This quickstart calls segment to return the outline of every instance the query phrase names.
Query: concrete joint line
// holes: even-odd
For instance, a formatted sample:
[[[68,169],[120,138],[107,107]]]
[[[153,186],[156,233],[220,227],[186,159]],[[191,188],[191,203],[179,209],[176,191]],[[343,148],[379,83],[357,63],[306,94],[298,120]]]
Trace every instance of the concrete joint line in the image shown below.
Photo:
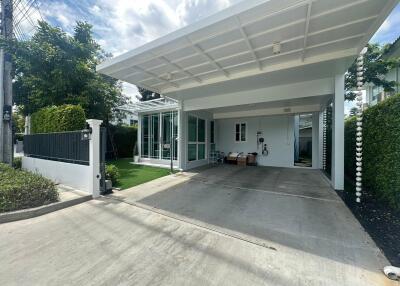
[[[164,217],[188,224],[207,231],[209,232],[218,234],[227,237],[240,240],[244,242],[263,247],[272,250],[277,251],[276,247],[269,246],[264,243],[259,242],[230,233],[229,233],[209,227],[205,226],[200,223],[197,223],[192,221],[186,220],[178,216],[176,216],[168,212],[160,210],[154,207],[149,207],[145,205],[137,203],[131,202],[126,201],[122,199],[114,197],[104,196],[105,199],[109,199],[121,202],[141,209],[155,213]]]
[[[193,178],[191,179],[193,179],[201,182],[207,185],[215,185],[224,187],[251,191],[264,192],[277,195],[293,197],[315,200],[327,202],[337,203],[341,203],[341,201],[337,200],[330,199],[318,198],[302,195],[298,195],[282,192],[278,192],[266,190],[249,188],[242,187],[229,185],[223,184],[217,184],[208,182],[204,180],[200,180]]]

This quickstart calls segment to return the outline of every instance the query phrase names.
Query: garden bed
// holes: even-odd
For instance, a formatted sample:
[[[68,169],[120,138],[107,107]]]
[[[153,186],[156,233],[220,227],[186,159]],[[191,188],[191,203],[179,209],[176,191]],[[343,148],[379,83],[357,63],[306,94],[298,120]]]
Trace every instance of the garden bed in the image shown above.
[[[56,202],[59,200],[59,194],[54,183],[51,181],[39,175],[17,169],[12,168],[5,164],[0,164],[0,213],[38,207],[48,204]]]
[[[392,265],[400,267],[400,210],[395,210],[389,207],[387,203],[382,202],[378,200],[370,193],[363,191],[360,204],[355,202],[356,197],[354,192],[354,188],[348,180],[345,187],[346,191],[336,191],[360,223],[369,234],[378,246],[383,252]]]

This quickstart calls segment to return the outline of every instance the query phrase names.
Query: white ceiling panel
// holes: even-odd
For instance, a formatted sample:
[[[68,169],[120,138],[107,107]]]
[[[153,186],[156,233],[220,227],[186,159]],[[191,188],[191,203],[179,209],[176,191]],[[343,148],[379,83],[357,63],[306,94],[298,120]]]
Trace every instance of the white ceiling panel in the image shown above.
[[[302,66],[323,64],[328,61],[335,61],[336,72],[344,72],[349,65],[387,17],[399,0],[246,0],[200,21],[112,59],[107,60],[96,67],[99,72],[168,95],[178,92],[241,78],[249,78],[277,71],[294,69]],[[281,44],[281,53],[277,55],[272,54],[272,45],[277,42]],[[295,77],[285,81],[296,81]]]

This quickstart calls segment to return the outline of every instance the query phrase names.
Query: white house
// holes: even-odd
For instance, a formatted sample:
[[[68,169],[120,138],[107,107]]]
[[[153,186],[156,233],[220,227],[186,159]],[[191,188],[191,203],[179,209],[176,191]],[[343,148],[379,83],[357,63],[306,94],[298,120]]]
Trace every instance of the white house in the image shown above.
[[[398,2],[398,0],[246,0],[223,11],[100,64],[97,68],[99,72],[161,94],[166,98],[134,105],[132,109],[139,114],[140,161],[161,164],[170,164],[171,147],[174,165],[182,170],[208,164],[211,149],[226,152],[258,152],[258,165],[270,166],[294,167],[294,119],[297,114],[312,114],[312,168],[322,169],[323,163],[323,113],[328,104],[333,104],[332,185],[336,190],[344,188],[344,73]],[[263,155],[264,147],[269,151]]]
[[[133,112],[122,109],[120,109],[118,118],[113,119],[112,124],[117,125],[133,126],[138,123],[138,115],[133,113]]]

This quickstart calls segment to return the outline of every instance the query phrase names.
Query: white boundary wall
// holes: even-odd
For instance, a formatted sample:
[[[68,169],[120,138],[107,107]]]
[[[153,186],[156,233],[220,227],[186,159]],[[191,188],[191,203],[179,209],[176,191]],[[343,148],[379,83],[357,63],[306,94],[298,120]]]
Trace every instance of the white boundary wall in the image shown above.
[[[27,157],[22,157],[22,168],[28,171],[40,174],[45,177],[57,183],[72,187],[82,191],[86,191],[94,197],[100,196],[100,181],[101,177],[100,168],[100,126],[102,122],[101,120],[90,119],[86,121],[92,130],[89,142],[89,166],[63,162]]]
[[[29,157],[22,157],[22,168],[29,171],[40,174],[56,183],[66,185],[85,192],[91,193],[90,184],[91,177],[90,174],[90,166],[85,165],[81,165],[56,161],[47,160]]]

